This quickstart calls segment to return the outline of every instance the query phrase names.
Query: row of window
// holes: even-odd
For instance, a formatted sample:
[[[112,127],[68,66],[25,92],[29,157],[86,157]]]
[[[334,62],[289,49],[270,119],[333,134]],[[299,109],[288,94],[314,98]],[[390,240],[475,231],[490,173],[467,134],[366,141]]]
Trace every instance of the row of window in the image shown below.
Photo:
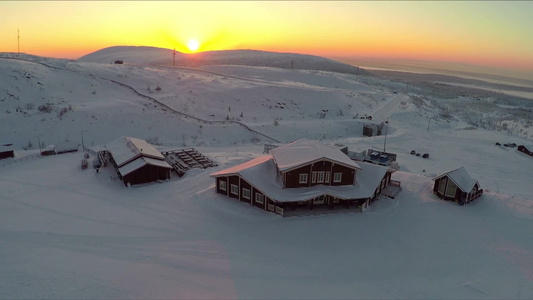
[[[265,203],[264,202],[264,195],[260,193],[256,192],[255,197],[255,202],[261,204]],[[231,194],[238,195],[239,193],[239,188],[236,184],[232,184],[230,185],[231,191],[230,189]],[[245,199],[250,199],[250,197],[251,193],[249,189],[243,188],[243,192],[242,197]],[[227,185],[226,181],[219,181],[219,189],[223,191],[227,191]]]
[[[311,183],[329,183],[330,181],[330,173],[329,171],[323,172],[325,171],[314,171],[313,170],[312,175]],[[307,184],[308,182],[308,174],[306,173],[303,173],[299,174],[299,183],[302,184]],[[342,173],[334,173],[333,180],[334,184],[342,181]]]

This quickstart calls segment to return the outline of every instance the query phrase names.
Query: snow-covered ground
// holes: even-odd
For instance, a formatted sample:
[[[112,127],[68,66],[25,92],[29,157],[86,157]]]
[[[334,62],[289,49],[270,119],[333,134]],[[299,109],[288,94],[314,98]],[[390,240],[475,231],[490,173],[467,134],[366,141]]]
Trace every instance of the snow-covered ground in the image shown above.
[[[192,145],[220,164],[215,168],[189,171],[182,179],[173,174],[170,181],[126,188],[115,178],[112,168],[103,168],[100,173],[80,169],[81,152],[15,162],[11,159],[0,161],[0,298],[98,298],[174,298],[197,299],[230,298],[328,298],[492,298],[533,298],[533,201],[531,182],[533,159],[511,148],[494,146],[499,143],[533,144],[527,118],[511,133],[511,120],[507,129],[472,124],[467,115],[445,113],[452,101],[456,110],[463,99],[433,98],[426,93],[402,89],[402,84],[370,76],[310,70],[296,70],[243,66],[205,66],[195,69],[105,64],[23,56],[24,61],[6,53],[0,55],[0,140],[14,143],[17,158],[35,153],[38,139],[46,145],[83,139],[86,146],[99,146],[125,135],[151,140],[162,150]],[[343,209],[327,215],[283,218],[215,193],[211,173],[262,155],[264,142],[287,142],[304,137],[321,140],[327,144],[345,144],[352,152],[374,148],[398,154],[400,169],[392,178],[401,181],[403,190],[395,200],[383,197],[362,214]],[[486,190],[481,198],[464,207],[437,199],[432,193],[432,177],[462,165]],[[362,116],[373,115],[373,122],[389,121],[386,136],[362,137]],[[507,107],[479,113],[481,123],[509,114]],[[462,101],[464,111],[476,111],[475,101]],[[428,160],[408,154],[410,150],[431,154]]]

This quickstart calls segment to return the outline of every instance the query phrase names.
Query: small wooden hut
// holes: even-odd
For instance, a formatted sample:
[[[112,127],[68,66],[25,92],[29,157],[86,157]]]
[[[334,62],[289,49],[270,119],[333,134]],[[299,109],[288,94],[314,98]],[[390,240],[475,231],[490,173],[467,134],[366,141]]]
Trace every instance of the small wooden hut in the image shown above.
[[[480,186],[478,181],[470,177],[470,176],[463,167],[455,169],[434,178],[433,180],[435,181],[433,191],[437,196],[445,200],[449,200],[454,201],[461,205],[466,204],[476,199],[482,195],[483,191]]]

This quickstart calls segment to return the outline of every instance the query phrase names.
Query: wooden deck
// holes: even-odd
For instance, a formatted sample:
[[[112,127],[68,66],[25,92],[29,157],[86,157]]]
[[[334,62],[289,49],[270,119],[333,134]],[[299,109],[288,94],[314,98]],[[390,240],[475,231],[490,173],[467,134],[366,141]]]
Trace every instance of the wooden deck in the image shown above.
[[[390,185],[386,187],[386,188],[382,190],[381,194],[385,196],[390,198],[395,199],[400,192],[402,191],[401,184],[400,182],[395,180],[391,180]]]
[[[184,175],[189,169],[196,168],[204,169],[217,166],[215,162],[205,156],[193,148],[184,148],[175,150],[163,152],[162,153],[166,161],[171,165],[174,170],[180,177]]]

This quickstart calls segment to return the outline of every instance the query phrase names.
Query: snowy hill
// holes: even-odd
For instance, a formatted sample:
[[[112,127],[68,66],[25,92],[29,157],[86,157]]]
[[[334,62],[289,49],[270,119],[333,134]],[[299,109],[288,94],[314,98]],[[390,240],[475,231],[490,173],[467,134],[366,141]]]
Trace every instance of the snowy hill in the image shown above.
[[[314,70],[294,70],[272,66],[206,65],[195,68],[175,68],[150,60],[155,49],[146,49],[149,54],[114,57],[113,50],[99,62],[63,60],[0,52],[0,140],[14,143],[16,159],[0,160],[0,298],[124,298],[249,299],[253,298],[320,299],[372,298],[533,299],[533,200],[530,184],[532,158],[509,147],[495,146],[495,142],[531,144],[533,133],[529,108],[521,103],[505,103],[490,96],[435,95],[431,88],[407,87],[404,83],[366,75]],[[217,194],[210,174],[262,155],[263,143],[287,142],[306,137],[331,145],[342,144],[354,152],[373,148],[396,153],[400,169],[392,178],[401,181],[403,190],[397,199],[382,197],[364,213],[344,212],[313,216],[285,218]],[[113,168],[103,168],[100,173],[79,169],[82,152],[30,159],[40,141],[47,145],[68,141],[81,143],[82,135],[86,146],[98,147],[124,135],[148,140],[162,150],[193,146],[218,163],[216,168],[190,170],[182,179],[173,174],[170,181],[127,188],[117,180]],[[485,191],[481,198],[464,207],[437,199],[432,193],[432,177],[463,165]],[[362,125],[387,121],[387,136],[363,137]],[[426,159],[408,154],[413,150],[431,155]],[[116,59],[132,60],[131,64],[117,65],[110,63]]]
[[[201,52],[190,54],[176,52],[175,63],[176,66],[195,67],[206,65],[240,65],[266,67],[273,67],[286,69],[313,70],[318,70],[352,74],[364,74],[365,70],[330,59],[309,55],[290,53],[282,53],[253,50],[228,50],[226,51],[213,51]],[[129,64],[147,66],[172,66],[174,62],[173,50],[160,48],[150,47],[115,46],[99,50],[79,58],[78,61],[83,62],[88,62],[111,63],[117,60],[122,60],[125,64]]]

